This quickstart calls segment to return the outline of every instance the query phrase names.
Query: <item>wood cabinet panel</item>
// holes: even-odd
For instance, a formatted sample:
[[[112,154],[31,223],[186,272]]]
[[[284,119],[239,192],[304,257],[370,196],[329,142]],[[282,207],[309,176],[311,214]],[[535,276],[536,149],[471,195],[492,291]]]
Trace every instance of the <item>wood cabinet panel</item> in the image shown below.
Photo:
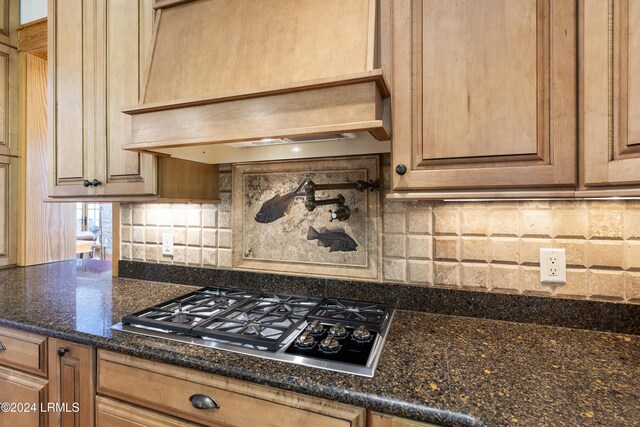
[[[35,427],[38,426],[43,427],[47,425],[48,417],[47,412],[39,413],[41,403],[46,404],[48,396],[48,384],[46,380],[39,378],[6,368],[0,366],[0,402],[20,404],[28,404],[30,411],[14,412],[4,412],[0,411],[0,427],[31,426]],[[31,405],[35,405],[34,409]]]
[[[615,191],[608,193],[607,186],[632,190],[625,195],[640,195],[640,97],[640,84],[636,75],[640,69],[640,0],[581,0],[580,5],[580,75],[581,86],[580,109],[582,128],[580,141],[582,158],[581,180],[587,196],[592,190],[602,195],[616,195]]]
[[[44,376],[47,374],[47,342],[45,337],[29,333],[8,328],[0,327],[0,342],[4,348],[0,353],[0,364]]]
[[[96,399],[96,423],[97,427],[196,427],[200,425],[192,423],[176,418],[135,406],[124,403],[116,400],[98,396]]]
[[[12,265],[16,263],[16,247],[17,235],[16,231],[17,187],[17,175],[16,160],[9,157],[0,156],[0,266]]]
[[[15,48],[0,44],[0,155],[17,155],[17,129],[18,123],[17,106],[18,86],[17,63],[17,52]]]
[[[205,2],[190,2],[179,7],[169,7],[161,11],[159,29],[154,43],[163,48],[156,50],[150,69],[149,82],[144,101],[150,103],[278,86],[363,72],[374,69],[376,0],[328,0],[321,2],[310,0],[264,0],[257,2],[249,0],[214,0]],[[340,44],[327,43],[327,39],[340,39]],[[252,14],[242,12],[250,7]],[[216,65],[225,69],[218,73]],[[233,52],[233,58],[229,58],[229,52]]]
[[[627,60],[627,66],[628,70],[626,74],[628,87],[627,110],[627,120],[628,128],[627,143],[628,147],[640,145],[640,79],[637,77],[640,72],[640,1],[636,0],[629,0],[627,10],[622,9],[622,13],[626,18],[625,26],[628,33],[628,39],[626,44]]]
[[[145,62],[152,31],[152,0],[140,0],[136,1],[114,0],[99,2],[88,0],[49,0],[49,78],[50,82],[49,99],[56,101],[50,103],[49,134],[49,197],[73,197],[131,195],[141,196],[156,194],[156,166],[153,157],[124,151],[120,147],[129,141],[131,133],[130,117],[119,112],[123,106],[138,102],[141,85],[140,74]],[[101,185],[85,187],[83,181],[99,180]]]
[[[0,3],[0,43],[15,47],[17,44],[17,35],[15,29],[19,23],[19,14],[20,0],[2,0]]]
[[[399,193],[408,190],[438,191],[572,187],[576,184],[576,119],[575,26],[576,6],[571,0],[547,1],[543,0],[514,2],[503,0],[446,2],[415,0],[392,3],[392,56],[393,128],[392,167],[402,164],[408,169],[404,175],[393,172],[393,189]]]
[[[20,120],[19,143],[18,222],[18,265],[23,266],[34,265],[76,258],[76,209],[73,203],[45,203],[47,196],[47,168],[46,164],[47,142],[47,61],[32,54],[30,49],[42,50],[39,43],[30,43],[25,47],[22,43],[24,31],[31,32],[31,27],[24,25],[20,31],[20,43],[19,64],[21,80],[19,110]],[[42,22],[45,26],[44,41],[44,50],[46,54],[46,19]],[[31,42],[37,42],[36,37],[29,37]]]
[[[398,417],[386,415],[380,413],[370,412],[368,415],[368,427],[438,427],[436,424],[426,423]]]
[[[94,188],[82,186],[83,180],[92,180],[95,174],[93,162],[94,156],[94,103],[95,99],[93,51],[95,24],[92,18],[93,2],[81,0],[49,0],[48,36],[49,62],[49,115],[48,119],[49,145],[49,196],[90,196],[94,194]]]
[[[155,162],[153,156],[123,150],[121,146],[130,142],[132,132],[131,116],[121,112],[122,107],[138,104],[143,82],[143,73],[151,40],[153,20],[152,0],[109,0],[101,3],[97,10],[98,22],[104,22],[105,31],[99,34],[97,57],[99,68],[106,71],[98,77],[104,77],[104,82],[98,85],[105,90],[99,97],[105,100],[97,106],[99,118],[105,117],[99,124],[98,133],[104,141],[99,141],[101,152],[97,153],[96,162],[97,175],[102,177],[103,185],[97,188],[97,195],[135,194],[139,195],[154,194],[156,189]]]
[[[103,351],[99,351],[98,366],[98,393],[123,400],[174,416],[211,426],[297,426],[301,425],[331,427],[345,426],[363,427],[365,415],[362,409],[250,384],[200,372]],[[189,398],[195,394],[208,395],[218,403],[219,409],[195,409]],[[164,393],[150,393],[147,383],[152,383]]]
[[[50,403],[65,404],[67,410],[50,414],[50,426],[62,427],[89,426],[94,426],[95,390],[95,348],[54,339],[49,339],[49,361]],[[57,352],[61,349],[67,350],[62,356]],[[78,411],[72,410],[74,404],[78,405]]]
[[[545,3],[532,0],[515,2],[508,0],[463,1],[454,3],[430,0],[422,4],[422,67],[423,155],[425,159],[449,159],[473,157],[536,154],[538,150],[538,138],[545,135],[537,133],[537,109],[545,107],[544,98],[538,96],[538,87],[544,87],[543,73],[537,73],[538,58],[537,45],[544,43],[544,32],[537,29],[537,24],[544,21]]]

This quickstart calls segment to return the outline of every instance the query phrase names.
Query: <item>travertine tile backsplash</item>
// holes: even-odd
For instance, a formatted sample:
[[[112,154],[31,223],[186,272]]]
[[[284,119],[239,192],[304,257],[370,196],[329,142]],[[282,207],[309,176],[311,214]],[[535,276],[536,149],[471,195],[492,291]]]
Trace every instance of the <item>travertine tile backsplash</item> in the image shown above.
[[[494,292],[517,293],[613,300],[640,303],[640,201],[438,202],[419,201],[405,202],[383,200],[382,205],[381,281],[409,283],[443,287],[460,287]],[[232,268],[231,183],[230,167],[224,165],[221,169],[221,203],[217,205],[197,204],[133,204],[122,206],[122,259],[228,268]],[[540,284],[539,279],[539,250],[542,246],[566,248],[567,262],[567,283],[559,285]],[[163,257],[160,250],[161,234],[168,231],[174,232],[174,258]],[[387,176],[389,172],[386,166],[382,175]]]

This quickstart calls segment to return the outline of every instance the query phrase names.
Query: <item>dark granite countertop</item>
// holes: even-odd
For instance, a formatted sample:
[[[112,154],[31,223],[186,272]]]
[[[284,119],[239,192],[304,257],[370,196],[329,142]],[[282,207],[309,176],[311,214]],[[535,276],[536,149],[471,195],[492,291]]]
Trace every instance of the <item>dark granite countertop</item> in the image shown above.
[[[110,330],[110,326],[126,314],[190,291],[195,287],[112,277],[85,273],[72,261],[41,266],[0,271],[0,324],[162,362],[170,363],[402,416],[444,425],[609,426],[637,426],[640,422],[640,337],[546,326],[405,311],[397,312],[374,379],[329,372],[164,340],[143,337]]]

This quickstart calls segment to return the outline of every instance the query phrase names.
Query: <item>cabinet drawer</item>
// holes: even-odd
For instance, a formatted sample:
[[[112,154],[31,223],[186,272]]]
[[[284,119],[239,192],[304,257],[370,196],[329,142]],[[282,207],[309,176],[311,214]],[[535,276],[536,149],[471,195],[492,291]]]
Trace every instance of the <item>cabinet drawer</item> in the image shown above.
[[[421,422],[383,414],[380,413],[370,412],[368,416],[369,423],[367,427],[439,427],[438,425],[429,423]]]
[[[17,368],[21,370],[37,374],[42,376],[46,376],[46,338],[33,334],[9,328],[0,327],[0,344],[1,342],[0,351],[0,364]]]
[[[23,405],[22,408],[16,406],[16,411],[0,412],[0,427],[29,426],[46,426],[47,422],[47,412],[40,413],[40,403],[46,403],[47,398],[48,384],[46,380],[39,378],[6,368],[0,367],[0,402],[6,403]],[[28,406],[28,410],[20,410]],[[31,405],[35,405],[34,409]]]
[[[96,427],[196,427],[200,425],[191,423],[172,417],[167,416],[154,411],[149,410],[108,398],[98,396],[96,399]]]
[[[153,362],[109,352],[100,351],[98,361],[98,393],[110,396],[181,418],[211,426],[300,426],[345,427],[364,426],[365,413],[363,409],[312,398],[188,369]],[[218,409],[195,409],[189,398],[196,394],[207,395],[220,405]]]

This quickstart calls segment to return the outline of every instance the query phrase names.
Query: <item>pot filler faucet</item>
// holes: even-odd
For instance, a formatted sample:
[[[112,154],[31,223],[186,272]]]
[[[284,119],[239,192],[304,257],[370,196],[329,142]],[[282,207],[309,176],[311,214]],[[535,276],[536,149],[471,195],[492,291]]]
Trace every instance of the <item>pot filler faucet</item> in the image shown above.
[[[320,200],[316,199],[315,194],[316,190],[354,189],[361,192],[368,189],[372,192],[380,187],[379,179],[366,181],[360,180],[354,183],[318,184],[314,183],[312,180],[308,180],[304,188],[306,194],[305,205],[306,209],[311,212],[318,206],[336,204],[335,210],[330,210],[331,216],[330,222],[334,220],[343,221],[348,219],[351,215],[351,211],[349,207],[345,205],[345,199],[342,194],[338,194],[336,198]]]

